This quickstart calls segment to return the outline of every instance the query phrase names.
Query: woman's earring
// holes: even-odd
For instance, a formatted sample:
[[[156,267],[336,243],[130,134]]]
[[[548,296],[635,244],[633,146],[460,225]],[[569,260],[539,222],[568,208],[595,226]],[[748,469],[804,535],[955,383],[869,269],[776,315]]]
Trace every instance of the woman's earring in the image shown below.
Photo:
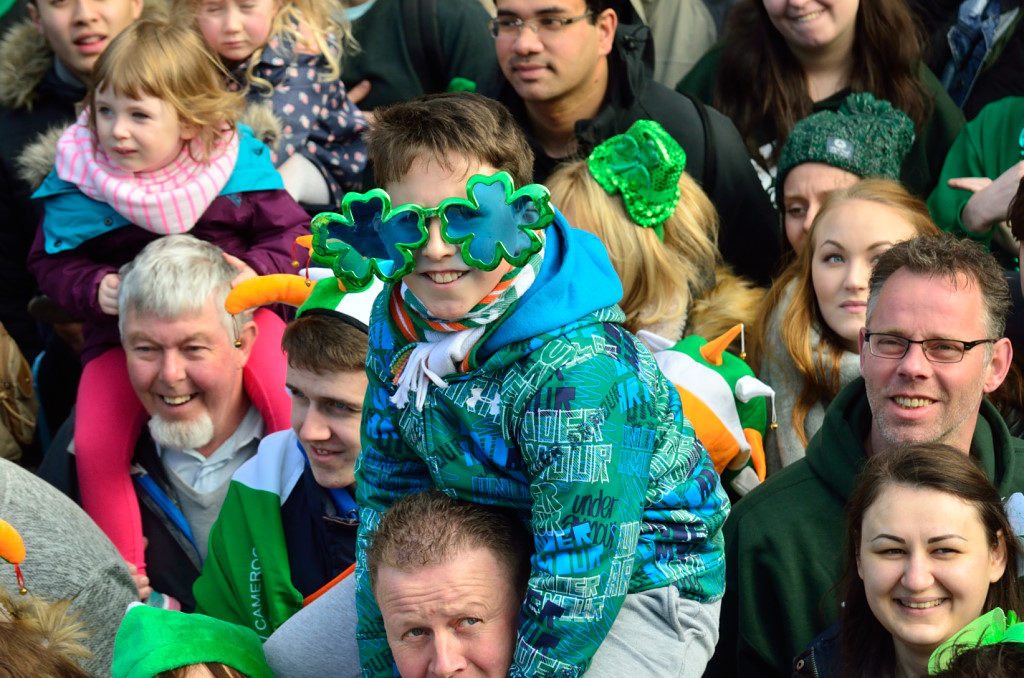
[[[234,342],[234,347],[237,348],[241,348],[242,346],[242,340],[237,338]]]

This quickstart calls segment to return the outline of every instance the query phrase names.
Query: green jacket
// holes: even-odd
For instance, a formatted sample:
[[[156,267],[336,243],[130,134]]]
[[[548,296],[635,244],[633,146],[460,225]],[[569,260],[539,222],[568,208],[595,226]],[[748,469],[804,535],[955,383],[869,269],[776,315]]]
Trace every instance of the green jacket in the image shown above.
[[[364,79],[371,83],[370,93],[358,103],[361,110],[371,110],[426,94],[446,91],[455,77],[473,81],[479,93],[492,94],[500,77],[493,40],[487,25],[490,16],[478,0],[437,0],[433,2],[397,0],[377,0],[364,14],[352,22],[352,32],[360,50],[345,55],[341,71],[342,79],[349,90]],[[422,83],[414,61],[425,56],[428,61],[426,71],[435,82]],[[420,14],[418,21],[405,15],[415,4]],[[422,44],[422,54],[414,53],[413,44]],[[406,35],[415,25],[416,35]]]
[[[964,227],[961,217],[962,210],[972,195],[971,191],[950,188],[947,184],[948,179],[963,177],[986,177],[995,179],[1017,162],[1024,158],[1024,146],[1021,134],[1024,123],[1024,97],[1008,97],[988,105],[961,131],[949,151],[938,183],[928,200],[929,210],[938,227],[962,237],[969,237],[990,246],[993,234],[992,229],[983,234],[973,234]]]
[[[931,115],[917,132],[914,142],[902,166],[901,181],[912,193],[924,197],[934,188],[947,153],[964,124],[964,117],[930,69],[922,63],[919,70],[919,76],[926,92],[933,99],[934,107]],[[689,93],[710,105],[714,105],[714,94],[722,52],[721,44],[707,53],[677,85],[677,91]],[[828,110],[837,110],[852,90],[846,89],[813,104],[813,112]],[[767,124],[754,132],[755,141],[759,147],[773,141],[771,128]]]
[[[862,446],[870,431],[870,411],[862,378],[856,380],[839,393],[827,411],[822,429],[810,440],[806,457],[781,470],[736,504],[725,526],[727,574],[718,648],[705,676],[790,676],[792,658],[800,653],[816,635],[837,621],[838,606],[833,589],[841,576],[846,501],[866,459]],[[981,405],[970,452],[1004,497],[1024,488],[1024,440],[1011,437],[1002,418],[987,399]]]

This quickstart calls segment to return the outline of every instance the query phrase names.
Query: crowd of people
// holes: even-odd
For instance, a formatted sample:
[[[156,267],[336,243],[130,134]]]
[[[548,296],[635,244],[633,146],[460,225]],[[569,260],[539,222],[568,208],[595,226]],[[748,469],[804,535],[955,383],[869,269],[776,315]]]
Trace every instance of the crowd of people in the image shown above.
[[[1024,5],[1017,0],[115,0],[19,0],[0,8],[0,308],[0,674],[19,677],[612,676],[1017,676],[1024,668],[1024,536],[1024,272],[1024,80],[1020,76]]]

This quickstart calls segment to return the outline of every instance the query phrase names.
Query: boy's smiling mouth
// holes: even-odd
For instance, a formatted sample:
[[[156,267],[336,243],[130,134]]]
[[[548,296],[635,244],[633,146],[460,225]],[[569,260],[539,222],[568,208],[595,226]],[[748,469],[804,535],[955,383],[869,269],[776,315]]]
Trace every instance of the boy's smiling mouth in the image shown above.
[[[457,281],[469,271],[428,271],[428,272],[421,273],[436,284],[448,284]]]

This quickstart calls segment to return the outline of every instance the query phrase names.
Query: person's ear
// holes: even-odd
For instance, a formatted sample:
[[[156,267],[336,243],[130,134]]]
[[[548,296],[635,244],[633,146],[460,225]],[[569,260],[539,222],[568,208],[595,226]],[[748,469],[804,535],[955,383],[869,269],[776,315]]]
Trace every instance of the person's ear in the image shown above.
[[[598,14],[594,21],[598,32],[599,55],[604,56],[610,54],[614,44],[614,40],[618,23],[617,15],[614,9],[608,8]]]
[[[856,566],[858,575],[861,580],[865,579],[864,578],[862,567],[860,550],[858,549],[856,553],[855,558]]]
[[[1001,529],[997,534],[997,542],[992,548],[990,556],[990,560],[989,579],[990,583],[995,583],[1004,575],[1007,564],[1007,550],[1006,537]]]
[[[250,357],[255,341],[258,335],[258,329],[254,320],[249,320],[241,326],[233,347],[241,361],[241,365],[245,365]]]
[[[861,327],[858,334],[858,351],[861,370],[863,373],[864,362],[865,362],[866,340],[867,342],[866,336],[867,332],[866,327]]]
[[[986,377],[983,389],[985,393],[990,393],[996,390],[1002,383],[1008,374],[1012,361],[1013,349],[1009,338],[1003,337],[994,342],[991,351],[991,358],[986,368]]]
[[[39,10],[35,2],[30,2],[26,4],[26,11],[29,18],[33,25],[39,33],[45,37],[45,35],[41,21]]]
[[[131,14],[134,21],[140,18],[143,8],[143,0],[129,0],[131,4]]]

